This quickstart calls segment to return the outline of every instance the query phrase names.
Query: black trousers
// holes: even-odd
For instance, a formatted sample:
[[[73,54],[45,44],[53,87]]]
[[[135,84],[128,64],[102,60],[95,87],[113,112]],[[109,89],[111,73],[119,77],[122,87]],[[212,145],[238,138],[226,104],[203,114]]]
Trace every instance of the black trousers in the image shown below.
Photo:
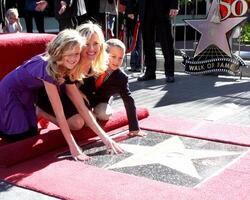
[[[171,28],[171,21],[167,14],[167,12],[165,16],[156,16],[159,14],[156,14],[157,10],[155,10],[151,9],[151,12],[146,12],[142,24],[143,47],[145,57],[146,75],[151,75],[155,74],[157,61],[156,62],[155,44],[156,40],[155,42],[156,37],[157,37],[160,43],[163,54],[165,60],[164,64],[165,74],[167,76],[173,76],[174,74],[174,57],[173,38]]]
[[[75,28],[76,20],[76,19],[70,17],[68,18],[63,18],[57,19],[59,26],[59,31],[61,31],[67,28],[71,28],[73,29]]]
[[[39,33],[43,33],[45,32],[44,23],[44,14],[43,12],[33,11],[25,11],[24,17],[26,25],[26,28],[28,33],[32,33],[33,31],[33,18],[34,18],[37,29]]]

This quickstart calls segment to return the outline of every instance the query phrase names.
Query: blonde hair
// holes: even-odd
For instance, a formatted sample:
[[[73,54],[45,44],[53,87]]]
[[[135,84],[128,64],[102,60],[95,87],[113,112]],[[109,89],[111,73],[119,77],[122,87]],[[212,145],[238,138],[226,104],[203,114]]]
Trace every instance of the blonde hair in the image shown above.
[[[17,19],[19,16],[19,14],[17,9],[15,8],[11,8],[6,11],[6,15],[7,19],[12,15],[16,17]]]
[[[92,22],[93,21],[89,21],[77,27],[76,29],[87,41],[94,35],[92,34],[97,34],[101,43],[99,55],[97,55],[97,57],[92,63],[91,69],[92,73],[91,73],[92,75],[96,73],[103,73],[107,68],[107,63],[108,57],[105,48],[105,40],[103,32],[101,26]]]
[[[107,48],[106,46],[106,51],[109,53],[110,48],[113,47],[117,47],[123,50],[125,56],[126,49],[125,45],[121,40],[114,38],[111,39],[107,40],[106,42]]]
[[[70,70],[63,66],[58,66],[57,62],[62,60],[64,52],[78,45],[82,48],[85,43],[84,38],[80,35],[78,31],[71,29],[66,29],[60,32],[59,32],[57,36],[48,44],[47,48],[47,52],[46,56],[48,61],[47,70],[48,74],[52,76],[54,78],[59,81],[63,79],[67,75],[71,81],[80,80],[81,78],[81,67],[78,63],[73,69]]]

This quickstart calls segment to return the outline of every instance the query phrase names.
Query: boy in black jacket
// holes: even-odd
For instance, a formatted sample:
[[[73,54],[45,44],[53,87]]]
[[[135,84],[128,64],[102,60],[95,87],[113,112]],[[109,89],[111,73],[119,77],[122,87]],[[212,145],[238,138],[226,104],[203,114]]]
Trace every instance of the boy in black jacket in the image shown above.
[[[93,111],[97,119],[106,120],[112,115],[112,110],[109,103],[111,97],[116,94],[119,94],[123,100],[127,115],[129,124],[129,135],[133,136],[135,135],[144,136],[147,134],[140,130],[136,113],[135,103],[128,85],[128,77],[120,68],[123,62],[124,57],[125,53],[125,46],[121,40],[115,39],[110,39],[106,42],[107,46],[107,51],[109,55],[109,59],[108,68],[104,74],[99,76],[95,81],[96,89],[95,96],[92,100],[92,104],[94,107]]]

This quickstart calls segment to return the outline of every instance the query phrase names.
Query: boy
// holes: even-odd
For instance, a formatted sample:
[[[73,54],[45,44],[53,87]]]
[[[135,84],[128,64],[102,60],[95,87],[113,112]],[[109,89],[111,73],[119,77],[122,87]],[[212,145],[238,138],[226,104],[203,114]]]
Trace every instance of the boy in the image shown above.
[[[136,109],[134,100],[131,94],[128,84],[128,78],[126,74],[120,69],[121,65],[122,65],[125,54],[126,49],[124,43],[118,39],[110,39],[106,42],[107,46],[107,52],[109,56],[108,68],[105,73],[99,76],[96,80],[96,87],[95,98],[91,98],[96,102],[90,102],[95,105],[93,111],[97,119],[106,120],[112,115],[112,110],[110,106],[110,99],[113,95],[118,94],[120,95],[124,103],[128,119],[129,125],[129,135],[132,136],[138,135],[139,136],[144,136],[147,134],[140,130],[136,113]]]
[[[140,130],[136,113],[136,109],[134,100],[131,95],[128,85],[128,77],[120,68],[122,64],[125,53],[125,46],[120,40],[116,39],[111,39],[106,42],[107,46],[107,52],[109,55],[109,61],[107,70],[102,74],[96,77],[94,76],[88,76],[83,79],[83,84],[78,84],[79,89],[81,92],[84,99],[85,103],[89,109],[93,112],[96,118],[100,120],[108,120],[112,114],[112,110],[110,104],[110,100],[114,94],[118,94],[120,95],[124,103],[128,118],[129,126],[129,136],[144,136],[147,134]],[[67,101],[66,95],[63,103],[66,114],[66,117],[70,115],[74,117],[74,123],[79,122],[82,120],[74,106],[69,99]],[[76,130],[80,129],[80,126],[78,129],[74,129]]]

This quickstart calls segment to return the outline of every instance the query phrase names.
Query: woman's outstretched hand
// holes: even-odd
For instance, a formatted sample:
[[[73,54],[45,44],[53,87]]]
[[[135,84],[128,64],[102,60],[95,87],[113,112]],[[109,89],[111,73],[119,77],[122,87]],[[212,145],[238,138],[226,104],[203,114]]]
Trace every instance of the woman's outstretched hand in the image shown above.
[[[79,161],[87,161],[91,158],[90,157],[83,153],[79,146],[72,146],[74,147],[70,147],[70,151],[72,156],[74,160]]]
[[[83,153],[81,154],[80,154],[77,156],[76,156],[72,158],[76,161],[86,161],[90,160],[90,157]]]
[[[107,148],[107,150],[109,153],[113,153],[117,154],[124,153],[124,150],[117,144],[119,143],[117,143],[109,137],[104,139],[106,140],[104,141],[103,141]]]

